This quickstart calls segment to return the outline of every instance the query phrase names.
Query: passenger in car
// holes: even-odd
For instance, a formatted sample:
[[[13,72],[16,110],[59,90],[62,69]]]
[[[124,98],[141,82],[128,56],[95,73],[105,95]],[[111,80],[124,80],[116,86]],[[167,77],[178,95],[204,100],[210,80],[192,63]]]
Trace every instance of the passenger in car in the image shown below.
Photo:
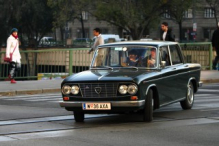
[[[155,67],[156,63],[156,49],[154,48],[152,48],[150,54],[151,52],[151,54],[143,59],[142,58],[142,63],[141,63],[143,67]]]

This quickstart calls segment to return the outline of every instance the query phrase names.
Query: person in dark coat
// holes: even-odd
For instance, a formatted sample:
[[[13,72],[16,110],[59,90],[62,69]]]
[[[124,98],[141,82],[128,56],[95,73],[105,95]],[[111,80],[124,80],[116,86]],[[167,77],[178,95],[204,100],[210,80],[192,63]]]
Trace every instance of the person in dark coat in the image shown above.
[[[218,27],[217,28],[214,32],[212,36],[212,46],[214,51],[216,51],[216,56],[213,62],[213,69],[216,69],[216,66],[219,60],[219,24],[218,22]]]
[[[160,40],[167,41],[175,41],[173,35],[172,37],[172,32],[168,27],[168,23],[167,22],[163,22],[161,25],[161,28],[162,32],[160,38]]]

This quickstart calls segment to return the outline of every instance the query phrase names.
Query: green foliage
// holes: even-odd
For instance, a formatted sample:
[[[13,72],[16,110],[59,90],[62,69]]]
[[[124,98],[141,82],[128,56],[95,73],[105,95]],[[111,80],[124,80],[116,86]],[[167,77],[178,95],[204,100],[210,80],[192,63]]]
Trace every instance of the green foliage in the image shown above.
[[[182,22],[183,22],[185,18],[184,17],[185,11],[188,11],[189,8],[192,8],[193,1],[191,0],[170,0],[172,1],[168,1],[165,9],[167,9],[169,11],[171,19],[176,22],[179,26],[179,38],[181,41],[183,36],[182,31]]]
[[[169,4],[167,6],[169,7],[167,7],[170,12],[171,18],[178,23],[181,23],[183,21],[184,17],[183,18],[185,11],[186,11],[190,8],[192,7],[192,2],[194,1],[190,0],[170,0],[172,1],[167,3]]]
[[[54,27],[62,27],[69,21],[73,21],[75,19],[80,19],[81,12],[86,9],[88,3],[86,3],[86,0],[53,0],[48,0],[48,6],[52,8],[54,11],[53,16],[55,20],[53,23],[54,25]]]
[[[4,23],[1,28],[5,29],[8,32],[10,32],[11,28],[15,27],[19,29],[19,36],[23,36],[24,35],[28,37],[29,39],[32,38],[41,38],[47,33],[51,32],[52,25],[53,19],[52,15],[53,13],[51,8],[47,6],[47,1],[45,0],[10,0],[6,1],[4,0],[0,0],[0,7],[2,11],[0,15],[1,22],[5,22]],[[2,30],[0,29],[2,35],[3,33],[8,35],[8,33],[6,33]],[[38,44],[39,40],[35,43],[35,47],[37,47],[37,42]],[[6,38],[4,38],[5,40],[6,42]]]
[[[138,39],[142,36],[144,31],[149,29],[154,26],[153,25],[159,18],[161,8],[165,5],[165,1],[161,0],[137,0],[139,1],[133,0],[94,0],[92,2],[95,8],[91,13],[99,20],[107,21],[108,22],[125,30],[130,33],[133,38],[134,39]]]

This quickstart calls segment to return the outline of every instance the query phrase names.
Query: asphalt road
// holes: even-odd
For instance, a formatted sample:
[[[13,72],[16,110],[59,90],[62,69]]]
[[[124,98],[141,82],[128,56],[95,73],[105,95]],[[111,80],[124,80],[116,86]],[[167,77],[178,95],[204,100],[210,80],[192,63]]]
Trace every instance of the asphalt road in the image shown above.
[[[32,145],[37,146],[60,146],[75,145],[79,146],[104,145],[110,146],[121,145],[127,146],[140,145],[156,146],[160,145],[167,146],[204,146],[209,145],[214,146],[218,146],[219,140],[218,136],[219,132],[219,84],[204,84],[204,85],[195,96],[195,103],[192,110],[182,110],[179,103],[164,107],[154,112],[154,121],[151,123],[146,123],[142,122],[142,116],[134,114],[120,115],[86,115],[85,123],[76,123],[73,118],[72,113],[60,108],[58,103],[61,98],[61,93],[51,94],[28,95],[9,97],[0,97],[0,145],[5,146],[28,146]]]

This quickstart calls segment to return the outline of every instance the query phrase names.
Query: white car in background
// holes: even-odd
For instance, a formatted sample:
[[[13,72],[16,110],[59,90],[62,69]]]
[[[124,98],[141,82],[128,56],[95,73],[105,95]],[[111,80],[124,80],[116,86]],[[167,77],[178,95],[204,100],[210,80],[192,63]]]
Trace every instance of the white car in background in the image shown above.
[[[56,44],[56,42],[54,38],[52,37],[44,37],[40,40],[39,45],[42,46],[55,46]]]
[[[116,42],[120,42],[121,41],[121,37],[120,39],[119,35],[113,34],[101,34],[102,38],[104,39],[104,43],[109,43]],[[94,43],[96,37],[94,37],[93,40]]]

